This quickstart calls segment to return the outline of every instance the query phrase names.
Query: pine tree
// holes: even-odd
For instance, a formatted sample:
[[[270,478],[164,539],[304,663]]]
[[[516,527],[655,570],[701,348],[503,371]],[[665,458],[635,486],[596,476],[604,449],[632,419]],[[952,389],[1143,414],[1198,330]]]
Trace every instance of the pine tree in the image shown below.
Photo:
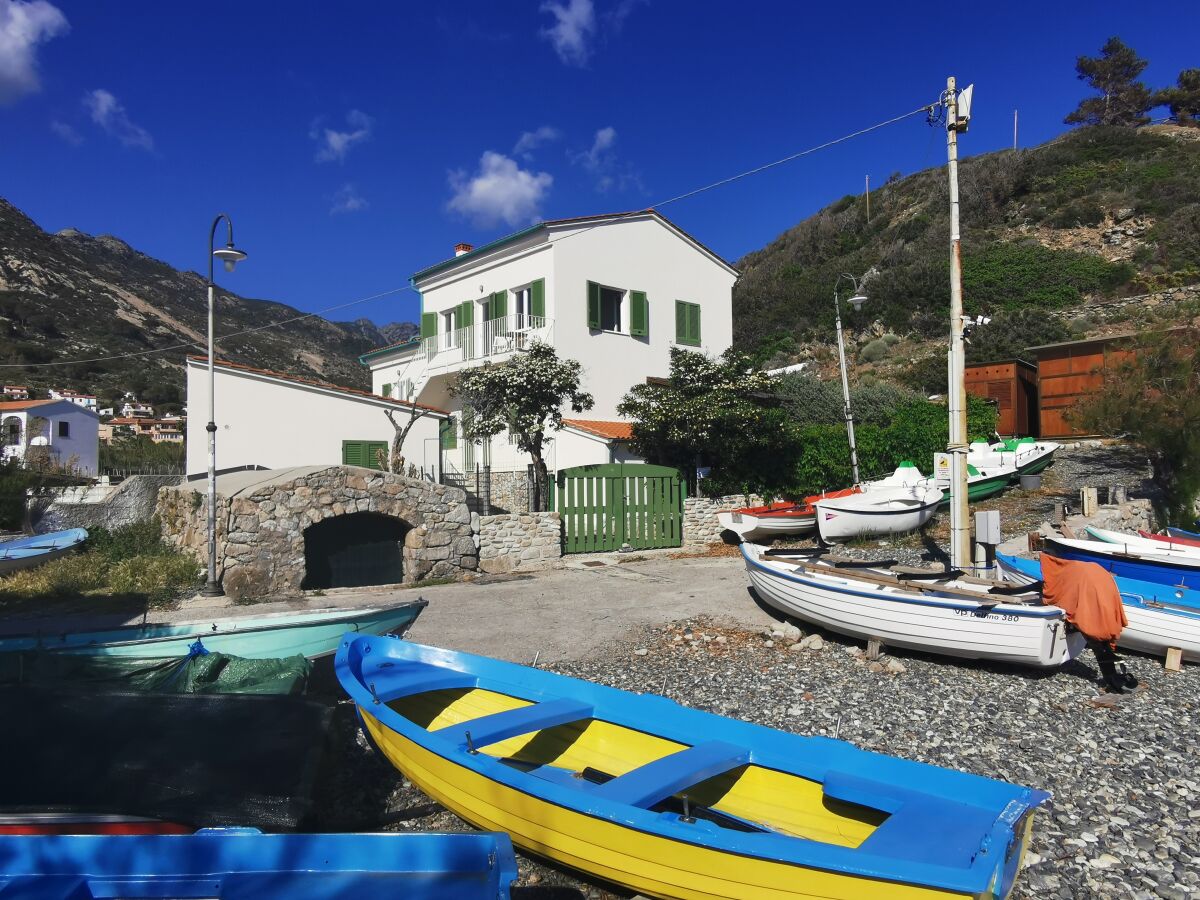
[[[1078,56],[1076,66],[1078,77],[1100,92],[1100,96],[1087,98],[1080,103],[1077,109],[1063,120],[1068,124],[1123,126],[1133,127],[1149,122],[1148,111],[1155,103],[1155,98],[1145,84],[1137,80],[1148,62],[1138,57],[1134,50],[1115,36],[1109,38],[1102,48],[1100,57]]]
[[[1185,69],[1179,74],[1176,87],[1163,89],[1156,94],[1155,99],[1156,104],[1167,105],[1178,124],[1193,127],[1200,127],[1200,68]]]

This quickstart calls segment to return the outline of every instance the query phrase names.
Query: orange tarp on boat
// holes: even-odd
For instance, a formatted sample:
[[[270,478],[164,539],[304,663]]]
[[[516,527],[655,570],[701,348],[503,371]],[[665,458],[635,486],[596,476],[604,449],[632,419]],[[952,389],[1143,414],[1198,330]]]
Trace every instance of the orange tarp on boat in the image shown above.
[[[1088,637],[1101,642],[1114,643],[1128,622],[1116,583],[1111,574],[1097,563],[1061,559],[1042,553],[1043,602],[1063,609],[1069,621]]]

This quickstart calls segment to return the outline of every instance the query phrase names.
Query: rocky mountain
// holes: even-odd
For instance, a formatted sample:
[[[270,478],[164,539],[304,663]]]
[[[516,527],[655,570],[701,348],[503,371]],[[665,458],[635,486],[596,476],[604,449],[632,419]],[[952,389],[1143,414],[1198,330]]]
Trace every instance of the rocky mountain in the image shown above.
[[[92,392],[104,400],[130,389],[145,401],[168,407],[183,402],[183,360],[188,353],[203,352],[206,340],[206,291],[204,279],[195,272],[183,272],[141,253],[113,235],[92,236],[71,228],[51,235],[13,206],[0,198],[0,360],[9,363],[42,363],[60,360],[95,360],[61,367],[25,367],[0,370],[4,383],[27,385],[43,394],[48,387],[63,387]],[[340,323],[316,317],[218,342],[218,355],[238,362],[352,386],[368,387],[368,373],[355,358],[367,349],[407,338],[418,330],[414,323],[400,322],[379,327],[366,318]],[[295,308],[277,302],[244,298],[218,288],[217,307],[218,334],[254,329],[303,314]],[[190,346],[160,353],[143,352],[179,344]]]
[[[960,182],[964,299],[968,311],[993,317],[992,326],[973,336],[973,355],[1000,358],[1033,344],[1060,340],[1091,329],[1084,308],[1136,295],[1178,291],[1189,298],[1200,279],[1200,128],[1161,125],[1141,128],[1097,127],[1077,129],[1038,147],[976,155],[960,162]],[[847,195],[736,263],[743,273],[734,293],[735,340],[740,347],[781,358],[826,358],[834,335],[833,292],[840,272],[863,277],[869,299],[860,312],[844,311],[843,317],[856,342],[856,360],[877,367],[930,355],[928,371],[944,379],[944,335],[947,331],[949,228],[948,185],[943,165],[902,178],[898,173],[870,194],[870,218],[864,196]],[[969,153],[970,134],[959,145]]]

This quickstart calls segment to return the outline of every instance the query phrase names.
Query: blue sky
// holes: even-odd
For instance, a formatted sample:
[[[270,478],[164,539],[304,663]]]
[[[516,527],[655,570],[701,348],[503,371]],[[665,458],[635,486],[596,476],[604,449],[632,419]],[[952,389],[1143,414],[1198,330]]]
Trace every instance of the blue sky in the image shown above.
[[[1010,145],[1013,108],[1020,109],[1022,145],[1039,143],[1063,131],[1062,118],[1088,92],[1073,71],[1076,54],[1094,54],[1109,35],[1118,34],[1151,62],[1144,79],[1153,87],[1173,83],[1180,69],[1200,64],[1196,51],[1200,4],[1178,1],[957,4],[903,3],[709,3],[680,0],[571,0],[435,3],[66,2],[0,0],[0,193],[46,228],[111,233],[181,269],[203,267],[208,224],[218,211],[229,211],[249,260],[221,282],[244,296],[277,299],[309,312],[404,285],[413,271],[449,256],[456,241],[481,243],[538,219],[636,209],[916,108],[936,98],[949,73],[976,85],[975,118],[961,150],[969,155]],[[846,193],[944,161],[944,137],[916,118],[728,187],[661,209],[729,260],[763,246],[792,224]],[[406,293],[343,310],[332,318],[413,319],[417,298]]]

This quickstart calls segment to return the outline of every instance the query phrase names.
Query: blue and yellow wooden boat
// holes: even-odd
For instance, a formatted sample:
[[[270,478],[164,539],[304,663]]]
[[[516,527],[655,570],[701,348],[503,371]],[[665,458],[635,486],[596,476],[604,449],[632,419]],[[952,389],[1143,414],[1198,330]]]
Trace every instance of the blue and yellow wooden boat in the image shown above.
[[[357,705],[367,734],[379,751],[426,793],[480,829],[507,831],[518,846],[572,868],[657,898],[765,900],[844,900],[1008,897],[1032,828],[1033,811],[1050,795],[1003,782],[860,750],[842,741],[791,734],[686,708],[658,695],[639,695],[488,658],[391,639],[347,635],[335,658],[338,677]]]
[[[0,898],[31,900],[89,900],[93,898],[288,898],[292,900],[329,900],[348,897],[364,900],[508,900],[517,871],[511,841],[502,834],[379,833],[375,834],[263,834],[253,829],[210,829],[188,835],[86,836],[0,836]]]
[[[0,637],[0,653],[40,651],[142,659],[182,658],[189,655],[198,641],[204,650],[250,659],[274,659],[300,655],[312,659],[333,654],[346,631],[377,635],[405,633],[427,605],[427,601],[418,599],[384,608],[333,609],[204,620],[180,623],[133,625],[97,631],[44,631]]]

